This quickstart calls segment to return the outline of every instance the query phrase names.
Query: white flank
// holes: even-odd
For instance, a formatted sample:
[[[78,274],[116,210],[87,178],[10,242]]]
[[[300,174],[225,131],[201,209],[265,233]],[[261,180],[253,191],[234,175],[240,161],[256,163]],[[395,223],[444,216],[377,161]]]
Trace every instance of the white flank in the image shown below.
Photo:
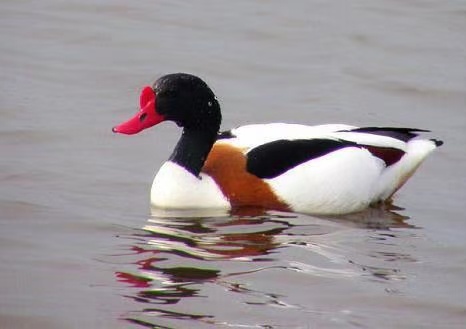
[[[366,150],[355,147],[348,147],[299,165],[277,177],[267,181],[279,197],[287,203],[291,205],[294,211],[318,214],[341,214],[359,211],[369,206],[373,198],[373,189],[385,167],[382,161],[374,157]]]

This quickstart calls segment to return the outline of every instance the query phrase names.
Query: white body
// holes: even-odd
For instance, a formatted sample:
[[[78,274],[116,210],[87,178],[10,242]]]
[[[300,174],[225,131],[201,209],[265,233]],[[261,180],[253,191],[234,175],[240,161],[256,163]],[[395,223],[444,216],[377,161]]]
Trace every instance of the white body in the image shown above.
[[[406,142],[390,137],[358,132],[340,132],[357,127],[339,124],[312,126],[293,124],[272,123],[243,126],[232,130],[236,138],[222,139],[216,143],[227,143],[240,149],[246,154],[250,149],[271,141],[282,139],[308,139],[317,138],[340,139],[368,145],[397,148],[407,153],[399,161],[387,167],[383,161],[364,149],[357,147],[347,147],[298,165],[277,177],[264,180],[281,200],[288,204],[293,211],[305,213],[322,214],[343,214],[362,210],[371,204],[389,198],[413,173],[430,152],[437,147],[432,140],[416,139]],[[172,162],[166,162],[160,169],[154,180],[151,191],[151,202],[154,207],[173,209],[192,209],[207,208],[228,210],[231,206],[213,179],[202,172],[199,177],[195,177],[183,168]]]

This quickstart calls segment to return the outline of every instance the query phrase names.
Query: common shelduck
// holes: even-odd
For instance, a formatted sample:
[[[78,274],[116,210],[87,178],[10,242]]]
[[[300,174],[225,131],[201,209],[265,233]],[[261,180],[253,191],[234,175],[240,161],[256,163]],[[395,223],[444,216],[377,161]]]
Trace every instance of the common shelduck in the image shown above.
[[[164,163],[154,178],[151,190],[151,205],[157,208],[168,209],[221,209],[226,211],[240,207],[249,206],[265,209],[316,214],[346,214],[362,210],[370,205],[386,201],[407,181],[430,152],[444,143],[434,139],[416,139],[417,134],[426,130],[407,128],[375,127],[358,127],[342,124],[331,124],[312,126],[297,124],[278,123],[245,125],[228,131],[220,132],[221,114],[219,102],[213,92],[205,82],[198,77],[184,73],[163,75],[151,86],[144,87],[140,96],[140,110],[133,118],[113,128],[113,133],[134,134],[164,121],[172,121],[183,128],[182,135],[168,161]]]

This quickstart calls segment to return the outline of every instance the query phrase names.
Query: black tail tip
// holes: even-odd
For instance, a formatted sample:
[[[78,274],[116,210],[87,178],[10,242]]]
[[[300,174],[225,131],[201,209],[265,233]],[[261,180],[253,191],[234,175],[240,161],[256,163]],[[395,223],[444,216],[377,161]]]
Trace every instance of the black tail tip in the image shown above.
[[[444,144],[444,142],[440,140],[435,139],[431,139],[431,141],[433,141],[437,147],[438,147]]]

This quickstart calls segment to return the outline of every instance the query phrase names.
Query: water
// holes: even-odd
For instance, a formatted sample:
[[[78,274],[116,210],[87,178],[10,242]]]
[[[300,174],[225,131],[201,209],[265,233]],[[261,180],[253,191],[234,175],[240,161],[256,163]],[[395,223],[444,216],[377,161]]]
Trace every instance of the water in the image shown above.
[[[250,1],[223,2],[141,1],[130,4],[122,1],[23,1],[3,1],[0,5],[0,64],[3,77],[0,90],[0,274],[0,328],[11,328],[371,328],[462,328],[466,320],[466,225],[465,214],[466,68],[466,4],[462,1],[300,1],[295,3]],[[432,136],[446,141],[395,198],[396,209],[372,210],[345,218],[320,218],[294,214],[245,212],[223,217],[212,214],[150,214],[148,194],[154,172],[168,156],[179,135],[177,127],[168,123],[135,137],[115,136],[109,129],[135,112],[140,88],[162,74],[180,71],[195,73],[209,81],[222,103],[225,128],[247,123],[283,121],[313,124],[339,122],[357,125],[391,125],[432,129]]]

